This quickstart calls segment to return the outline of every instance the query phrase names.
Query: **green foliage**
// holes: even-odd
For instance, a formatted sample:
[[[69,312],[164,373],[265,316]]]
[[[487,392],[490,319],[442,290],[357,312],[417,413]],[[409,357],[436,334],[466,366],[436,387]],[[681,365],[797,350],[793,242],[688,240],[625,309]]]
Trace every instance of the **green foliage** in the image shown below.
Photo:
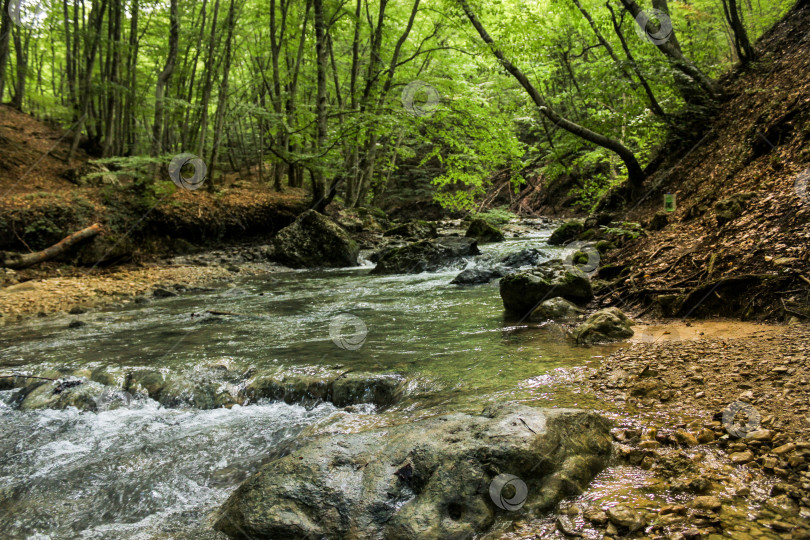
[[[512,219],[516,217],[514,213],[505,208],[494,208],[485,212],[475,213],[471,216],[474,218],[479,218],[483,219],[495,227],[499,227],[507,223]]]

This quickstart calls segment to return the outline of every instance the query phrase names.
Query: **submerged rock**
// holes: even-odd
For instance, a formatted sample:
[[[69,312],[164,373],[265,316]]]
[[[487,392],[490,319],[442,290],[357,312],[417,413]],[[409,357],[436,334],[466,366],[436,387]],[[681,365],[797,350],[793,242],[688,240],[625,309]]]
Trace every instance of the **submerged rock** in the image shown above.
[[[246,385],[244,393],[249,400],[254,401],[261,399],[281,400],[291,404],[314,404],[320,401],[329,401],[340,407],[357,404],[368,403],[381,407],[390,405],[397,401],[402,391],[403,377],[394,374],[350,373],[330,373],[314,375],[304,374],[282,376],[274,375],[261,375],[253,379]]]
[[[469,238],[476,238],[480,243],[497,242],[502,242],[505,238],[503,233],[485,220],[479,218],[472,221],[467,230],[465,236]]]
[[[358,266],[359,246],[349,236],[347,232],[331,219],[313,210],[309,210],[298,217],[295,222],[281,230],[273,240],[274,252],[274,258],[283,264],[295,268],[318,267],[337,267]]]
[[[401,425],[358,433],[322,435],[284,457],[274,459],[240,486],[214,516],[216,529],[233,538],[351,538],[428,539],[465,538],[488,532],[498,514],[518,516],[493,501],[515,496],[492,488],[494,478],[510,473],[527,486],[524,509],[530,512],[548,511],[562,498],[580,493],[605,465],[611,451],[610,422],[593,413],[574,409],[542,409],[513,404],[496,406],[482,415],[450,414]]]
[[[401,247],[397,247],[386,250],[379,258],[376,266],[370,273],[375,274],[385,274],[418,273],[429,271],[436,271],[443,267],[460,261],[465,257],[479,254],[476,240],[468,238],[447,237],[435,240],[421,240]]]
[[[542,302],[555,297],[562,297],[575,302],[586,302],[594,298],[589,276],[577,268],[564,266],[560,260],[550,260],[531,270],[521,271],[504,276],[500,282],[500,293],[505,309],[510,312],[521,315],[527,314]]]
[[[75,407],[81,410],[96,410],[96,398],[104,391],[104,386],[98,383],[84,379],[64,379],[45,383],[37,386],[27,394],[19,406],[20,410],[49,409],[64,409],[68,407]]]
[[[628,338],[633,336],[634,332],[631,328],[632,322],[622,311],[614,307],[603,309],[598,311],[589,316],[583,324],[574,329],[573,334],[574,338],[580,343],[588,343],[614,341]]]

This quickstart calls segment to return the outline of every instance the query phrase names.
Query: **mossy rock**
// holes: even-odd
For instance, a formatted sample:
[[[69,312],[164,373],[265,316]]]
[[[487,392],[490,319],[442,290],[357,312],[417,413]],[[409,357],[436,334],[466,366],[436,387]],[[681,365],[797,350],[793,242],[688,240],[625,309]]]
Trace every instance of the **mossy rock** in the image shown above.
[[[575,220],[573,221],[569,221],[559,226],[552,234],[548,240],[548,244],[553,245],[561,245],[574,239],[584,232],[584,224],[580,221]]]
[[[504,306],[507,311],[521,316],[527,314],[543,301],[557,297],[562,297],[574,302],[584,303],[594,298],[589,276],[575,267],[566,267],[560,260],[550,260],[533,269],[510,274],[502,278],[500,282],[500,293]]]
[[[325,267],[341,267],[358,266],[359,247],[355,241],[351,239],[346,231],[330,218],[313,210],[308,210],[299,216],[294,223],[281,230],[273,240],[274,252],[274,258],[281,263],[294,268]]]
[[[595,245],[596,250],[601,254],[604,254],[609,251],[616,249],[616,245],[614,243],[607,240],[598,240]]]
[[[475,238],[481,243],[502,242],[505,238],[503,233],[497,228],[485,220],[479,218],[473,220],[470,224],[465,235],[466,237]]]
[[[622,311],[615,307],[611,307],[596,312],[587,318],[583,324],[574,329],[573,336],[578,343],[590,343],[615,341],[625,339],[632,337],[634,333],[631,328],[632,322]]]

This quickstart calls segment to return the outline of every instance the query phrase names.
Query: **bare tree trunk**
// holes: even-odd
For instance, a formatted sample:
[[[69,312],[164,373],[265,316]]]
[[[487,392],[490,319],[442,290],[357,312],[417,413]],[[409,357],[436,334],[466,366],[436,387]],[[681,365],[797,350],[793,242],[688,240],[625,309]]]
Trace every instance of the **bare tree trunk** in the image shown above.
[[[162,151],[162,142],[163,132],[165,103],[164,103],[166,88],[169,84],[175,68],[178,50],[179,32],[178,0],[171,0],[170,5],[170,31],[168,44],[169,48],[167,59],[163,69],[157,79],[155,93],[155,112],[152,133],[151,156],[156,157],[160,155]],[[157,175],[159,168],[156,164],[153,170],[153,178]]]
[[[630,65],[640,82],[647,96],[650,103],[650,107],[654,114],[666,118],[666,115],[657,100],[650,86],[641,71],[627,44],[619,23],[616,19],[615,14],[609,2],[606,2],[606,6],[611,13],[611,18],[614,30],[621,44],[626,57]]]
[[[14,109],[22,110],[23,99],[25,95],[28,67],[29,46],[30,34],[19,28],[12,28],[12,35],[14,43],[16,62],[16,78],[13,96],[10,104]],[[23,32],[26,35],[22,36]]]
[[[205,79],[201,101],[201,109],[200,134],[198,144],[197,154],[201,159],[205,154],[205,147],[208,125],[208,110],[210,99],[214,66],[214,57],[215,39],[219,5],[219,0],[215,0],[210,36],[208,46],[208,52],[205,67]],[[209,179],[207,188],[210,192],[214,190],[214,183]]]
[[[670,38],[660,43],[656,43],[657,48],[667,57],[673,66],[688,77],[704,92],[713,100],[719,99],[722,93],[718,83],[705,74],[690,60],[684,56],[677,41],[677,37],[673,30]],[[633,0],[621,0],[622,3],[635,19],[643,11],[637,3]],[[668,5],[666,0],[655,0],[654,6],[669,15]]]
[[[232,56],[232,46],[233,32],[235,24],[235,9],[234,0],[230,0],[228,18],[226,23],[227,27],[227,32],[222,80],[220,84],[214,130],[214,137],[209,170],[209,181],[213,184],[221,140],[225,112],[227,104],[229,75],[230,71]]]
[[[10,0],[3,0],[0,4],[2,8],[2,13],[0,13],[0,102],[2,102],[5,86],[5,77],[9,51],[9,39],[11,24],[12,24],[8,13],[8,8]]]
[[[321,152],[325,146],[328,129],[326,110],[327,96],[326,80],[328,65],[328,57],[326,47],[326,27],[324,13],[323,0],[313,0],[316,47],[317,86],[316,107],[316,128],[315,153]],[[328,203],[323,167],[317,163],[309,169],[312,176],[312,186],[313,208],[318,211],[322,211]]]
[[[96,4],[94,0],[89,19],[90,35],[86,40],[86,58],[85,71],[82,78],[81,91],[79,95],[81,103],[81,108],[78,122],[75,128],[74,135],[70,150],[67,157],[68,162],[73,159],[77,150],[86,119],[90,110],[92,98],[91,86],[93,66],[100,38],[100,32],[104,14],[107,4],[107,0],[102,0],[100,5]]]
[[[645,177],[644,173],[633,152],[619,141],[594,132],[563,117],[549,107],[536,89],[521,71],[510,62],[500,50],[495,47],[494,41],[489,35],[468,4],[467,0],[457,0],[465,13],[482,38],[489,46],[502,65],[524,88],[538,108],[550,121],[578,137],[614,152],[622,159],[628,171],[628,179],[631,187],[635,190],[641,187]]]
[[[746,64],[755,58],[755,51],[751,45],[744,25],[740,17],[737,0],[722,0],[725,17],[733,33],[734,39],[734,48],[741,63]]]

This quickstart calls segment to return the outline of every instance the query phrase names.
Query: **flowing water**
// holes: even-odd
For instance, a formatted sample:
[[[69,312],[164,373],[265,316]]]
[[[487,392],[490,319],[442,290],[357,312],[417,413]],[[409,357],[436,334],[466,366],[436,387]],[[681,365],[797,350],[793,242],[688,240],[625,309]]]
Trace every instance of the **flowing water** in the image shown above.
[[[265,401],[205,410],[187,406],[167,408],[141,395],[95,411],[70,409],[17,410],[15,390],[0,392],[0,529],[4,538],[192,538],[207,534],[206,516],[269,456],[310,428],[324,423],[348,430],[380,421],[393,422],[454,410],[477,412],[492,401],[517,400],[540,406],[591,406],[584,395],[569,392],[565,384],[571,373],[596,357],[610,352],[613,347],[575,348],[558,333],[505,319],[496,283],[464,288],[448,284],[460,268],[416,275],[370,276],[368,266],[330,271],[290,271],[242,281],[225,290],[192,293],[116,310],[83,315],[86,326],[68,329],[69,317],[59,317],[4,327],[0,342],[0,373],[20,372],[36,375],[55,369],[90,370],[104,368],[121,383],[128,371],[149,368],[195,377],[224,367],[228,373],[315,373],[331,369],[398,374],[407,381],[407,391],[400,401],[382,413],[369,404],[339,409],[330,403],[291,404]],[[555,258],[560,250],[544,244],[550,230],[539,230],[529,236],[483,247],[480,258],[497,258],[526,247],[539,247]],[[211,316],[206,310],[228,311],[242,316]]]

